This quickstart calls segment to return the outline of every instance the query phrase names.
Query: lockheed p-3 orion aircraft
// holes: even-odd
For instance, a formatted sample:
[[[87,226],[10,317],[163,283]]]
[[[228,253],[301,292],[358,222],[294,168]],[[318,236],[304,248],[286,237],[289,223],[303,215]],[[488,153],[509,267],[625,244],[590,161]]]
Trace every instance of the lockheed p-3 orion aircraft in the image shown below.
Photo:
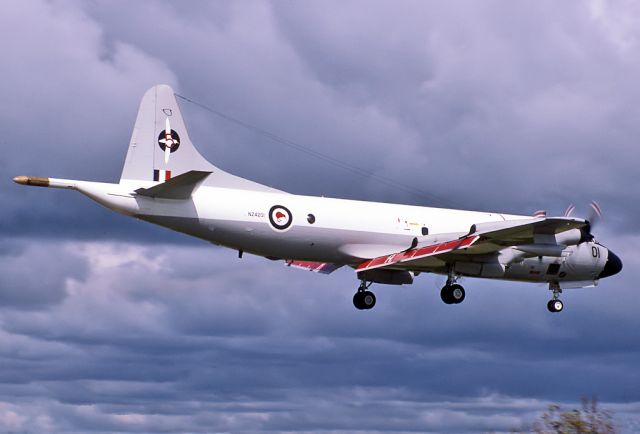
[[[553,295],[546,308],[552,312],[559,312],[564,308],[559,296],[563,289],[593,286],[602,278],[614,275],[622,269],[622,262],[613,252],[597,242],[591,233],[592,219],[571,217],[572,206],[563,216],[547,217],[545,212],[530,216],[436,208],[294,195],[225,172],[207,161],[191,143],[173,90],[167,85],[158,85],[148,90],[142,98],[120,180],[116,183],[18,176],[13,179],[18,184],[76,190],[114,211],[237,250],[240,256],[245,252],[284,262],[288,265],[327,274],[343,266],[353,267],[360,284],[353,298],[354,307],[362,310],[373,308],[377,299],[369,288],[372,283],[396,285],[411,284],[420,273],[436,273],[448,277],[440,295],[446,304],[458,304],[465,299],[465,290],[458,282],[461,277],[472,277],[541,283],[547,284]],[[594,202],[593,208],[599,216],[599,209]]]

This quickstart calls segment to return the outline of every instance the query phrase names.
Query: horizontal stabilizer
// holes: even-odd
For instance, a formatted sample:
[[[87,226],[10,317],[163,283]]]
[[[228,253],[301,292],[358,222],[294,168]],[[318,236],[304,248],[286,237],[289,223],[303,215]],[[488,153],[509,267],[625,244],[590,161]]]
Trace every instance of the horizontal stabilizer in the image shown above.
[[[212,172],[208,171],[201,171],[193,170],[182,174],[149,188],[140,188],[134,191],[139,195],[155,198],[174,199],[186,199],[190,198],[193,192]]]

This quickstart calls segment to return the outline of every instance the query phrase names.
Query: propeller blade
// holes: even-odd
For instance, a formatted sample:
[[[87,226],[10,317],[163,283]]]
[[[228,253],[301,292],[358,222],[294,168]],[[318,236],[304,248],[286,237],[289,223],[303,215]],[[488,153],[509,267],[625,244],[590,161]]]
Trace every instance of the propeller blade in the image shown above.
[[[565,217],[570,217],[575,209],[575,205],[571,204],[570,204],[565,211],[564,214]]]
[[[601,219],[602,215],[602,211],[599,205],[596,201],[592,201],[590,204],[591,210],[588,218],[587,219],[590,223],[591,227],[592,227]]]
[[[588,241],[593,241],[595,238],[592,232],[593,229],[601,218],[602,216],[602,211],[599,205],[596,201],[591,201],[590,206],[591,210],[587,218],[587,222],[586,226],[581,229],[582,235],[581,242]]]

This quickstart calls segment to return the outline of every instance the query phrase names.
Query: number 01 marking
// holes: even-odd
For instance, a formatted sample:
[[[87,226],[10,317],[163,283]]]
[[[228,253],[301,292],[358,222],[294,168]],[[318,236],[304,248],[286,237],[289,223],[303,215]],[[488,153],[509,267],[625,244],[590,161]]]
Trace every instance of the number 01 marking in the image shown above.
[[[592,256],[595,258],[601,258],[600,251],[599,247],[595,246],[592,246]]]

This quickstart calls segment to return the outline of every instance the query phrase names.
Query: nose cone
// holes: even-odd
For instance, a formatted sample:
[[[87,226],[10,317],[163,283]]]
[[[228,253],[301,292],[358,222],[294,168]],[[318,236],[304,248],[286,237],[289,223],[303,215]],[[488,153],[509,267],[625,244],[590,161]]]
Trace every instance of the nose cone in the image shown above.
[[[621,261],[619,257],[610,250],[609,249],[607,261],[604,267],[602,272],[600,273],[599,278],[603,278],[611,276],[616,274],[621,271],[623,266]]]

